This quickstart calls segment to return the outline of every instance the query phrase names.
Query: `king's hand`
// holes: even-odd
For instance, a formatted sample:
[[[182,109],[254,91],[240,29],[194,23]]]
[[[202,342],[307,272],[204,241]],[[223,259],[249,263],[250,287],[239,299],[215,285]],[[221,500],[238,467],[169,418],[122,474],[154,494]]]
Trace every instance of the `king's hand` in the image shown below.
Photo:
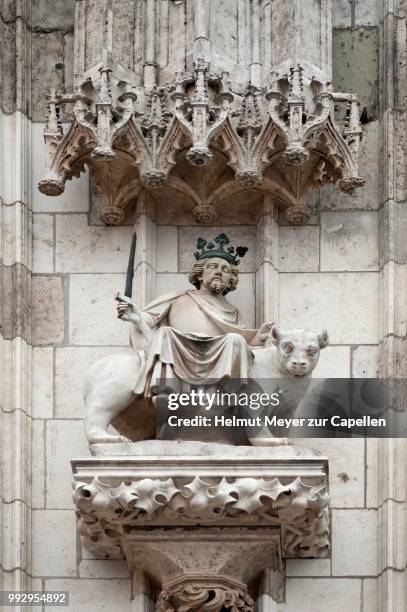
[[[140,321],[140,311],[136,305],[129,303],[125,301],[118,301],[117,308],[117,315],[119,319],[138,324]]]

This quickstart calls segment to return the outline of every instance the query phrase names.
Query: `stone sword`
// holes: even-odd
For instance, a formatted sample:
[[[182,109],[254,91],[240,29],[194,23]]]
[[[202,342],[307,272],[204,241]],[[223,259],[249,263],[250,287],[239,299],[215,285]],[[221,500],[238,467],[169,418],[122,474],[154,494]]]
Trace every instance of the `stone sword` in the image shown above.
[[[128,304],[132,307],[133,311],[138,317],[138,325],[139,331],[143,334],[147,341],[151,339],[153,331],[143,318],[137,306],[133,303],[132,298],[135,254],[137,239],[136,231],[132,236],[130,247],[129,257],[126,276],[124,295],[119,292],[116,295],[115,299],[119,302],[123,302]]]
[[[137,235],[135,231],[132,236],[130,247],[129,257],[127,269],[125,287],[124,291],[124,295],[118,292],[115,299],[120,302],[124,302],[134,306],[132,299],[133,284],[134,272],[134,267],[135,253],[137,241]]]

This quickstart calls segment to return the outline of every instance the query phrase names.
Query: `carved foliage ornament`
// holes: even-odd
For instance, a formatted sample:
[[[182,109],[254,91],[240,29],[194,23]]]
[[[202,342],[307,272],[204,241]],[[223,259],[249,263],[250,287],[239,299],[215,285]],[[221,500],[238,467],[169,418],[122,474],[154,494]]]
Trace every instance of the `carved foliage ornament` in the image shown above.
[[[287,557],[325,557],[328,551],[329,541],[329,526],[328,497],[325,482],[307,484],[298,477],[289,484],[282,484],[278,478],[267,480],[260,478],[237,478],[233,479],[217,478],[216,484],[197,477],[189,482],[171,478],[164,480],[148,478],[123,482],[115,487],[94,478],[91,483],[74,482],[74,499],[86,545],[102,556],[120,556],[120,537],[138,527],[168,525],[243,525],[282,525],[283,555]]]

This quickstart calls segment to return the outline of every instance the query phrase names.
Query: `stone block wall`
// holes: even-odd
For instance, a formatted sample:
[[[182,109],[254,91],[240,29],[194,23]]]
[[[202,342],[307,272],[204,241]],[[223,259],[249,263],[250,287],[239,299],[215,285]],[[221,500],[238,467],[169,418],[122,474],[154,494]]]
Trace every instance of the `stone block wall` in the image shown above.
[[[32,466],[27,466],[32,494],[21,502],[17,488],[3,501],[2,520],[6,524],[25,502],[31,511],[32,531],[29,572],[36,590],[70,590],[71,610],[93,612],[110,609],[131,610],[131,581],[124,561],[97,560],[80,547],[71,495],[71,457],[89,455],[83,429],[84,407],[81,398],[82,376],[89,365],[105,355],[129,350],[128,326],[115,318],[113,297],[123,286],[132,226],[105,227],[91,219],[89,176],[85,174],[67,184],[65,194],[56,198],[45,197],[35,188],[44,168],[43,132],[45,116],[44,90],[50,87],[70,89],[73,79],[73,2],[34,1],[26,19],[31,45],[31,78],[25,105],[13,105],[15,85],[11,70],[6,71],[2,92],[2,258],[3,278],[17,273],[17,268],[32,271],[32,335],[10,325],[10,316],[3,320],[2,350],[11,363],[3,364],[3,373],[11,373],[18,354],[23,375],[31,379],[31,427],[21,443],[26,453],[32,443]],[[377,0],[334,0],[334,82],[336,90],[353,91],[359,95],[364,123],[360,172],[367,179],[366,186],[353,196],[342,195],[337,188],[325,187],[315,197],[315,213],[305,227],[289,227],[280,219],[278,230],[279,324],[329,329],[332,344],[323,355],[316,375],[365,377],[377,375],[382,338],[380,334],[381,298],[381,208],[384,201],[380,179],[383,135],[380,120],[379,34],[383,26],[382,3]],[[378,440],[324,440],[303,440],[303,444],[320,450],[330,460],[330,489],[332,508],[332,559],[287,562],[287,602],[276,607],[277,612],[312,611],[382,612],[378,589],[386,590],[376,577],[387,572],[381,549],[386,544],[379,533],[388,520],[400,525],[396,538],[405,538],[399,514],[406,508],[402,492],[396,502],[392,492],[384,496],[378,475],[389,457],[406,457],[401,450],[381,452]],[[189,286],[186,277],[196,238],[201,233],[211,237],[222,229],[236,242],[250,246],[248,257],[242,262],[240,288],[229,298],[240,307],[247,325],[254,325],[256,285],[255,272],[256,235],[255,222],[208,227],[175,224],[157,217],[156,294]],[[32,164],[23,190],[18,191],[10,178],[12,171],[10,145],[18,120],[22,120],[29,135]],[[13,28],[22,21],[4,2],[2,27],[11,39]],[[20,563],[8,550],[1,561],[4,585]],[[385,562],[397,572],[398,595],[402,597],[405,560],[399,556],[395,565],[388,557]],[[3,391],[2,409],[8,417],[18,409],[25,418],[21,403],[7,404],[8,395]],[[403,234],[399,234],[399,264],[405,262]],[[16,237],[10,250],[3,237],[11,230]],[[406,16],[404,2],[399,2],[400,20]],[[31,358],[20,356],[32,344]],[[16,474],[15,465],[2,475]],[[9,66],[8,56],[3,56],[3,64]],[[398,611],[397,604],[385,609]]]

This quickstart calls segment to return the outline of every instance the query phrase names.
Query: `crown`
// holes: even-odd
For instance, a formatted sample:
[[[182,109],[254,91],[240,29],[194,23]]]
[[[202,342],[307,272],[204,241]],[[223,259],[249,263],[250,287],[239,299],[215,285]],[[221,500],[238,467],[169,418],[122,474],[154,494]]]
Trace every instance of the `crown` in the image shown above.
[[[224,259],[233,265],[239,265],[240,261],[238,257],[243,258],[248,250],[248,247],[241,246],[237,247],[229,246],[225,251],[225,247],[231,242],[224,232],[215,238],[213,242],[208,242],[202,238],[198,238],[197,243],[197,250],[194,254],[196,261],[209,258],[216,257]]]

